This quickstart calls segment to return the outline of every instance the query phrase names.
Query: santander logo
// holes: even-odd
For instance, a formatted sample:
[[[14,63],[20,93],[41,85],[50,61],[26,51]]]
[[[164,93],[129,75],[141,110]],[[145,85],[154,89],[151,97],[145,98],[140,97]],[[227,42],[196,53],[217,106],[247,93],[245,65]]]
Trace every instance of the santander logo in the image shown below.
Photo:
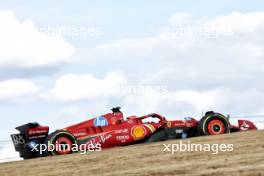
[[[37,134],[43,134],[48,132],[48,130],[44,129],[46,130],[30,130],[28,131],[28,135],[37,135],[35,134],[39,135]]]

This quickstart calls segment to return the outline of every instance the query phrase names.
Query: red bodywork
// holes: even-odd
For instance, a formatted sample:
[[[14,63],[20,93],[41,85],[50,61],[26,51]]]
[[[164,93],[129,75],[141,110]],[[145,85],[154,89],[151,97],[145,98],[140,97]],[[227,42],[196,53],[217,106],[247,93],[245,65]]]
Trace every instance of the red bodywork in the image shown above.
[[[102,148],[107,148],[116,146],[120,146],[132,144],[138,141],[145,139],[149,137],[154,133],[161,128],[174,129],[195,129],[198,125],[199,121],[198,121],[193,118],[189,118],[185,120],[179,120],[169,121],[164,117],[158,114],[154,113],[139,117],[135,116],[130,116],[125,121],[122,112],[113,112],[77,124],[64,128],[66,130],[73,134],[80,143],[100,143]],[[257,129],[255,125],[251,122],[246,120],[238,120],[238,126],[234,125],[231,125],[231,132],[249,130],[253,130]],[[144,122],[145,119],[150,119],[157,120],[154,122]]]

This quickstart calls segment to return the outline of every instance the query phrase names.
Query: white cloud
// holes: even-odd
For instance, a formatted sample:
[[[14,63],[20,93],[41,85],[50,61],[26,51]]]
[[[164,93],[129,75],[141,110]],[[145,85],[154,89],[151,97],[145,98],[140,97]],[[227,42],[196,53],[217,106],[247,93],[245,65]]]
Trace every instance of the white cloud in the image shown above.
[[[122,60],[125,58],[133,60],[153,60],[157,62],[161,62],[162,65],[169,63],[179,67],[173,68],[176,70],[180,67],[187,67],[197,69],[201,69],[212,66],[225,66],[225,71],[230,71],[234,66],[248,70],[264,70],[264,48],[263,44],[264,40],[262,36],[264,35],[264,12],[248,13],[243,13],[235,12],[225,16],[220,16],[210,19],[206,17],[196,18],[192,17],[192,15],[184,13],[175,13],[169,20],[168,27],[165,27],[163,31],[155,35],[141,38],[126,38],[112,42],[113,43],[103,44],[97,47],[97,51],[104,54],[104,56],[108,56],[107,59],[112,58]]]
[[[182,24],[187,23],[191,23],[189,22],[193,21],[193,16],[191,14],[187,13],[176,13],[174,14],[170,17],[168,21],[169,21],[169,24],[174,25]]]
[[[219,16],[210,21],[209,21],[205,24],[209,26],[220,27],[224,25],[231,27],[231,29],[235,32],[257,32],[256,29],[263,29],[264,25],[264,12],[243,13],[238,12],[236,12],[232,13],[232,14],[224,16]]]
[[[28,80],[16,79],[11,79],[13,80],[0,81],[0,100],[4,100],[7,101],[12,100],[19,99],[19,97],[32,95],[38,92],[39,91],[39,87],[37,86],[32,82]]]
[[[127,79],[126,84],[129,85],[134,81],[139,85],[166,85],[170,91],[167,94],[151,93],[128,94],[119,99],[118,102],[126,107],[130,113],[141,114],[149,112],[160,112],[164,114],[173,115],[195,114],[200,115],[203,110],[214,110],[225,113],[238,114],[242,113],[247,114],[262,114],[264,110],[260,105],[264,103],[262,100],[264,85],[262,82],[264,67],[264,48],[263,44],[264,26],[264,12],[248,13],[243,13],[235,12],[225,16],[220,16],[210,19],[206,17],[196,18],[189,14],[182,13],[173,15],[169,20],[170,27],[177,27],[177,25],[190,25],[199,29],[211,29],[212,31],[219,32],[216,36],[209,35],[205,32],[196,34],[191,31],[186,31],[181,35],[170,35],[165,31],[156,35],[139,38],[126,38],[106,44],[100,45],[97,48],[95,58],[111,62],[112,59],[121,63],[126,74]],[[76,83],[70,80],[79,80],[68,75],[66,80],[62,77],[57,80],[56,87],[52,90],[54,97],[64,100],[74,100],[86,98],[93,98],[102,96],[111,103],[111,98],[117,94],[110,94],[106,95],[102,85],[107,85],[100,80],[98,84],[98,78],[90,75],[83,77]],[[84,85],[82,80],[88,80],[85,82],[97,82],[91,87]],[[225,26],[228,28],[230,33],[221,33]],[[88,88],[77,88],[82,86]]]
[[[115,72],[111,72],[103,78],[102,79],[94,77],[92,74],[67,74],[60,77],[56,80],[55,87],[50,92],[48,96],[51,98],[54,98],[60,100],[66,101],[70,101],[86,99],[98,97],[103,96],[109,96],[115,94],[115,90],[117,90],[120,86],[126,82],[126,78],[120,73]]]
[[[186,90],[169,92],[164,93],[154,92],[146,92],[142,94],[133,95],[131,94],[124,97],[123,104],[127,107],[133,107],[132,112],[134,111],[139,114],[143,114],[153,112],[160,113],[171,119],[174,119],[180,116],[196,115],[199,118],[202,112],[205,111],[213,110],[222,106],[223,102],[224,103],[222,95],[224,95],[223,91],[219,90],[206,91]]]
[[[40,32],[39,31],[31,20],[19,21],[14,15],[13,11],[0,11],[0,26],[1,24],[0,33],[0,49],[1,47],[0,56],[0,66],[17,67],[25,67],[44,66],[48,66],[68,62],[70,61],[70,56],[75,52],[75,48],[70,44],[63,39],[59,37],[52,37]]]
[[[180,101],[192,104],[196,109],[198,111],[204,110],[208,110],[212,109],[218,105],[221,100],[221,96],[222,92],[216,90],[204,92],[195,91],[191,90],[192,91],[178,91],[174,93],[174,96],[177,101]]]
[[[184,13],[177,13],[170,17],[168,27],[176,28],[180,25],[189,25],[194,28],[205,30],[197,34],[192,31],[186,31],[181,35],[175,35],[164,30],[156,35],[138,38],[126,38],[97,46],[96,59],[102,62],[118,62],[122,64],[123,68],[127,72],[132,72],[136,78],[141,78],[137,81],[143,84],[161,84],[166,85],[174,91],[178,90],[191,89],[200,91],[223,88],[238,89],[242,89],[258,87],[264,88],[264,84],[260,81],[264,70],[264,48],[263,44],[264,40],[264,12],[248,13],[243,13],[235,12],[225,16],[220,16],[210,19],[206,17],[196,18],[190,14]],[[207,33],[205,29],[211,29],[211,34]]]

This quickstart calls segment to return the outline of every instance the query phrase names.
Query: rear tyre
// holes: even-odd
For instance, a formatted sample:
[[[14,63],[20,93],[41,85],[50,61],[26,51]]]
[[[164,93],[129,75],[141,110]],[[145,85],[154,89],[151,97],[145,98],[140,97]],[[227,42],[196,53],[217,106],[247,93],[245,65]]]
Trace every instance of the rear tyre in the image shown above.
[[[48,147],[50,149],[46,151],[46,155],[59,155],[70,154],[76,152],[73,148],[75,146],[77,146],[77,141],[75,137],[70,133],[67,131],[57,131],[55,132],[50,134],[46,140],[45,143]]]
[[[230,124],[227,118],[223,115],[219,113],[211,112],[207,112],[205,116],[199,121],[198,128],[199,135],[217,135],[226,133],[230,133]]]
[[[37,158],[37,155],[32,154],[29,152],[24,151],[20,151],[20,157],[24,159],[25,160],[30,159]]]

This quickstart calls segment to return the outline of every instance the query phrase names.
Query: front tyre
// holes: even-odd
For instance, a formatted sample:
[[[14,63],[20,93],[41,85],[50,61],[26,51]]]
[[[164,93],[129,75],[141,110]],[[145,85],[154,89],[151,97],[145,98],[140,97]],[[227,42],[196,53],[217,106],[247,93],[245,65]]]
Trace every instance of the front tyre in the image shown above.
[[[199,121],[198,128],[199,135],[217,135],[221,134],[230,133],[230,124],[227,118],[223,115],[219,113],[211,112],[209,112]]]

